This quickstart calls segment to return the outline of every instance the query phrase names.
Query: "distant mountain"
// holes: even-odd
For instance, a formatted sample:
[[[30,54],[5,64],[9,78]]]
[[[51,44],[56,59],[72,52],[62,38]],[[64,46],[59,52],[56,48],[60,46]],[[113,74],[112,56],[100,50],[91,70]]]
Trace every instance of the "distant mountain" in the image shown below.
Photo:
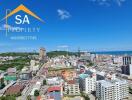
[[[38,53],[34,53],[30,52],[32,53],[26,52],[8,52],[6,53],[1,53],[0,56],[24,56],[22,57],[26,56],[33,55],[38,55]]]
[[[52,52],[48,52],[47,55],[49,57],[54,57],[62,55],[66,56],[67,55],[71,55],[69,56],[73,55],[77,55],[77,53],[76,52],[72,52],[62,51],[50,51]]]

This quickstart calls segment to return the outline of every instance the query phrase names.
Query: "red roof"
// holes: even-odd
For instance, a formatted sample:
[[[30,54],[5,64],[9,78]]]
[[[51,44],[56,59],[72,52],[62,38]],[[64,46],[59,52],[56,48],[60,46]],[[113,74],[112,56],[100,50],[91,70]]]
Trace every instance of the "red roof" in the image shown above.
[[[74,80],[70,80],[66,83],[71,84],[75,84],[77,82]]]
[[[10,95],[20,93],[24,88],[24,86],[22,85],[15,85],[13,86],[12,86],[8,89],[7,90],[5,93],[6,95]]]
[[[52,86],[54,87],[49,87],[48,90],[48,92],[56,91],[60,91],[61,89],[61,87],[57,86]]]
[[[37,100],[41,100],[41,96],[39,96],[38,95]]]

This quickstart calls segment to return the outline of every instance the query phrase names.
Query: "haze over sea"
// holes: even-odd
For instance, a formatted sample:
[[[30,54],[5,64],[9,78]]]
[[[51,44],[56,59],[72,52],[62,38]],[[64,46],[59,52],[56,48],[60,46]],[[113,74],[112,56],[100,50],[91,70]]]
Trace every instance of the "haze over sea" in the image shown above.
[[[132,51],[99,51],[101,52],[96,52],[96,54],[102,54],[115,55],[132,55]]]

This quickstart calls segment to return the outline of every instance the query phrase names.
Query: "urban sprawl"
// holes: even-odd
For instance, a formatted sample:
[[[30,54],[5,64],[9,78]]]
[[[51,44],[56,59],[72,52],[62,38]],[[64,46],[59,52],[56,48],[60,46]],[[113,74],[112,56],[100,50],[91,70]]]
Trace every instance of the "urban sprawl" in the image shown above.
[[[0,100],[132,100],[132,55],[120,55],[100,54],[92,53],[84,51],[80,51],[73,53],[66,51],[60,51],[46,52],[46,48],[40,48],[39,53],[1,53],[0,56]]]

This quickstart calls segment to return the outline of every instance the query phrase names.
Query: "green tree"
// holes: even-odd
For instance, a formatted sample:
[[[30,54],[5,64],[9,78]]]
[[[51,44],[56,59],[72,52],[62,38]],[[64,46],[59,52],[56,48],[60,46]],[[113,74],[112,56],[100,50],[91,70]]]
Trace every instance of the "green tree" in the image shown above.
[[[47,84],[46,80],[43,80],[43,85],[47,85]]]
[[[27,97],[27,100],[31,100],[31,96],[29,94]]]
[[[91,61],[89,64],[89,66],[93,66],[94,65]]]
[[[2,82],[0,89],[3,89],[5,86],[4,82],[3,84]]]
[[[39,96],[39,91],[37,90],[34,91],[34,95],[35,97]]]
[[[33,73],[33,76],[36,76],[36,73]]]
[[[129,87],[129,93],[131,93],[132,95],[132,88]]]
[[[16,97],[13,95],[9,96],[7,96],[8,99],[6,100],[16,100]]]
[[[82,92],[81,91],[81,96],[86,100],[90,100],[89,96],[85,94]]]
[[[6,99],[3,95],[1,98],[0,96],[0,100],[6,100]]]
[[[0,100],[16,100],[16,97],[13,95],[7,95],[9,96],[4,96],[0,97]]]

